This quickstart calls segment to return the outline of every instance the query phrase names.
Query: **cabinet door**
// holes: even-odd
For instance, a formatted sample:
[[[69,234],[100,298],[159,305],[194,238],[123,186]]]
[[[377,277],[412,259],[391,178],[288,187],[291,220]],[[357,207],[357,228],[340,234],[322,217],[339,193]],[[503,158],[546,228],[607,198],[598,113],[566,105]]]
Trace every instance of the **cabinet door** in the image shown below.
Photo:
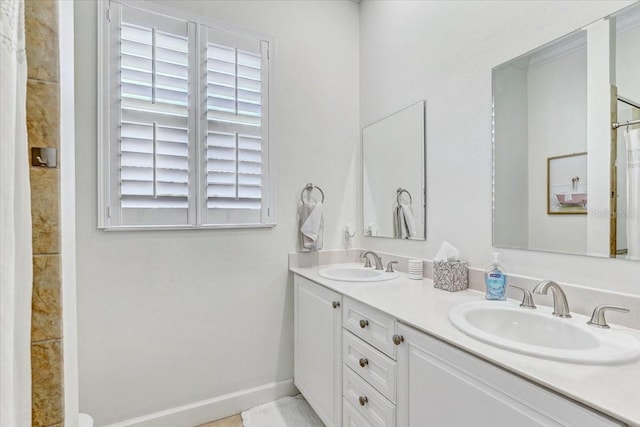
[[[547,390],[428,335],[400,323],[397,332],[405,338],[398,348],[398,427],[451,426],[501,427],[564,426],[596,427],[622,425],[553,392]]]
[[[342,324],[342,299],[341,295],[299,276],[294,276],[294,383],[324,423],[328,426],[340,427],[342,404],[341,356]]]

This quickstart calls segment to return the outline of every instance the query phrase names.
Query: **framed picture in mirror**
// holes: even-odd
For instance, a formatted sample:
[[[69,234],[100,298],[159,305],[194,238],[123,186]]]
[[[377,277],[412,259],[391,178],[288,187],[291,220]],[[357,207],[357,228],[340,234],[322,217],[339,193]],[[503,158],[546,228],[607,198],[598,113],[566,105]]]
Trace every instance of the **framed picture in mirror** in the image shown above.
[[[581,152],[547,158],[547,214],[551,215],[564,214],[587,214],[587,167],[587,152]]]

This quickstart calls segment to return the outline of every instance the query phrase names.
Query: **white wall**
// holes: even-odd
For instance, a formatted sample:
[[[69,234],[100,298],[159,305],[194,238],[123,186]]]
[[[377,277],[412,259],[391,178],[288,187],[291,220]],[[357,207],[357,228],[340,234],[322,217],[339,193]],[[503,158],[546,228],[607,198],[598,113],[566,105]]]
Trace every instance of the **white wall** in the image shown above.
[[[617,34],[616,41],[616,83],[618,87],[618,94],[640,104],[640,81],[637,77],[640,66],[640,48],[637,41],[640,40],[640,26],[635,26]]]
[[[358,71],[358,5],[350,1],[259,2],[255,1],[169,1],[160,3],[275,37],[272,103],[272,141],[276,143],[278,224],[274,229],[185,231],[105,232],[97,230],[96,169],[96,4],[92,1],[75,2],[76,34],[77,237],[80,409],[93,415],[99,425],[146,414],[293,377],[292,284],[287,272],[287,252],[295,250],[297,242],[296,208],[303,185],[311,181],[325,190],[325,248],[341,248],[341,231],[346,222],[356,223],[356,151],[359,141]]]
[[[611,117],[611,84],[615,82],[615,25],[613,20],[601,20],[590,25],[587,30],[587,85],[589,89],[587,97],[588,110],[587,114],[588,166],[589,187],[588,192],[587,241],[587,254],[596,255],[608,254],[610,250],[611,227],[610,212],[611,200],[610,196],[611,188],[610,178],[611,174]]]
[[[61,211],[66,213],[61,218],[61,264],[63,318],[64,390],[64,420],[67,425],[72,426],[78,424],[78,411],[79,401],[78,385],[77,312],[76,275],[77,268],[75,198],[75,149],[74,66],[74,50],[67,47],[74,44],[74,2],[58,2],[59,15],[60,71],[60,162],[65,166],[60,169],[61,189]]]
[[[361,246],[382,251],[431,259],[444,239],[457,246],[473,267],[484,267],[490,263],[491,241],[491,71],[493,67],[583,26],[631,3],[632,1],[472,2],[363,1],[361,5],[360,37],[361,41],[361,123],[367,123],[384,116],[417,98],[427,99],[427,242],[411,242],[363,237]],[[589,257],[503,249],[502,262],[508,272],[639,294],[640,263]]]

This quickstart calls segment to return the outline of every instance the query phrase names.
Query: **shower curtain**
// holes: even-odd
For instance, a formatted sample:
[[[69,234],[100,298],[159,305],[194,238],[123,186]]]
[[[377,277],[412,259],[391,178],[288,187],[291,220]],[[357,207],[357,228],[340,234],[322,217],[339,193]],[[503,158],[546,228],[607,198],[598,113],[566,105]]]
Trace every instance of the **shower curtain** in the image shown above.
[[[624,130],[627,150],[627,245],[628,249],[627,258],[630,259],[640,260],[640,129],[630,130]]]
[[[32,278],[31,214],[26,119],[26,65],[24,23],[24,2],[20,0],[0,0],[0,427],[31,426],[31,381],[30,346]]]

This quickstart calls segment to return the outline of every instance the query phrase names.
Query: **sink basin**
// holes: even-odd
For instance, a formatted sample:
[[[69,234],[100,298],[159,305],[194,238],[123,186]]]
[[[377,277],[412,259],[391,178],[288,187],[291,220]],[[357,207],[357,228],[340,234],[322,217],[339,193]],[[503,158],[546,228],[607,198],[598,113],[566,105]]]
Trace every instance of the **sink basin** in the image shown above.
[[[571,318],[565,319],[552,316],[550,307],[540,307],[536,310],[529,310],[519,307],[516,302],[486,301],[459,304],[450,311],[449,318],[452,324],[461,331],[473,338],[498,347],[519,353],[552,360],[586,364],[621,364],[640,359],[640,342],[639,335],[615,326],[608,330],[602,330],[586,325],[587,317],[575,314]]]
[[[375,282],[391,280],[396,278],[400,275],[396,272],[388,273],[383,270],[376,270],[372,268],[365,268],[360,265],[353,265],[349,266],[331,266],[320,269],[318,273],[321,277],[333,280],[352,282]]]

